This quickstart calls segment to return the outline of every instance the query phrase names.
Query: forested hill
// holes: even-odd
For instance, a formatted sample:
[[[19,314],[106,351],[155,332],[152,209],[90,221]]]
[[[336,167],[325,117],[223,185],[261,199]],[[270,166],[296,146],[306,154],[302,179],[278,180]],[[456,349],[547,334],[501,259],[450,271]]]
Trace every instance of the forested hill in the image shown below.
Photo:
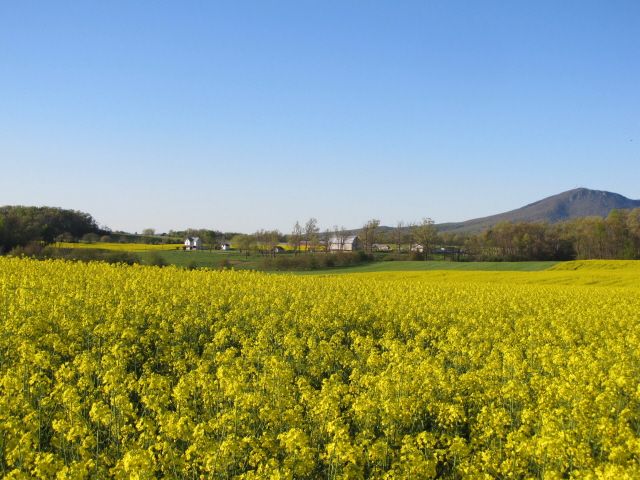
[[[604,191],[592,190],[585,188],[578,188],[554,195],[514,210],[490,216],[457,223],[446,223],[437,225],[438,230],[450,232],[479,232],[500,222],[543,222],[554,223],[581,217],[594,216],[606,217],[613,209],[627,209],[640,207],[640,200],[633,200],[616,193]]]

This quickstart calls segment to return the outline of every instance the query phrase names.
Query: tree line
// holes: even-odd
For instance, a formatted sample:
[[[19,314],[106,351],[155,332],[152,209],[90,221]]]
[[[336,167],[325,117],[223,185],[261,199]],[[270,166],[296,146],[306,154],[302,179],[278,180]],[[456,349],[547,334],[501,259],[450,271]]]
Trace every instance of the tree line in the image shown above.
[[[461,253],[459,258],[471,261],[517,261],[589,259],[640,259],[640,208],[614,210],[606,217],[584,217],[553,224],[541,222],[502,222],[481,232],[463,233],[438,232],[437,227],[429,217],[415,223],[400,221],[392,228],[381,229],[379,219],[370,219],[358,230],[349,230],[335,226],[321,234],[314,217],[302,227],[297,221],[290,235],[284,235],[277,231],[271,233],[273,241],[287,241],[295,252],[307,251],[312,252],[319,247],[324,248],[332,238],[340,244],[350,235],[358,235],[361,241],[361,248],[365,253],[372,254],[380,244],[387,245],[392,253],[428,260],[445,247]],[[252,240],[245,236],[245,248],[253,242],[265,244],[258,234]]]
[[[554,224],[534,222],[503,222],[478,233],[460,233],[438,232],[437,227],[429,217],[415,223],[400,221],[392,228],[381,228],[379,219],[370,219],[358,230],[349,230],[337,226],[321,231],[317,219],[313,217],[303,223],[296,221],[290,233],[286,234],[278,230],[261,229],[252,234],[243,234],[203,229],[191,229],[158,235],[150,229],[143,230],[143,237],[162,242],[198,235],[207,248],[219,248],[220,244],[228,242],[245,255],[256,253],[272,256],[280,244],[287,244],[293,254],[326,252],[332,239],[341,246],[349,235],[359,235],[360,250],[371,256],[380,244],[386,245],[391,252],[411,258],[429,259],[443,247],[452,247],[462,253],[461,259],[472,261],[492,260],[503,261],[589,259],[640,259],[640,208],[629,210],[614,210],[606,217],[585,217]],[[50,207],[0,206],[0,253],[35,242],[48,244],[59,241],[97,240],[112,241],[124,240],[121,235],[132,236],[123,232],[113,232],[99,225],[89,213]]]
[[[516,223],[504,222],[477,234],[440,234],[441,240],[445,243],[462,246],[470,260],[560,260],[583,259],[640,259],[640,208],[630,210],[613,210],[606,218],[598,217],[585,217],[555,224],[537,223]]]
[[[4,206],[0,209],[0,252],[7,252],[18,246],[23,246],[31,242],[51,243],[61,240],[76,240],[88,234],[92,234],[98,236],[109,232],[100,227],[96,221],[89,213],[52,207]]]

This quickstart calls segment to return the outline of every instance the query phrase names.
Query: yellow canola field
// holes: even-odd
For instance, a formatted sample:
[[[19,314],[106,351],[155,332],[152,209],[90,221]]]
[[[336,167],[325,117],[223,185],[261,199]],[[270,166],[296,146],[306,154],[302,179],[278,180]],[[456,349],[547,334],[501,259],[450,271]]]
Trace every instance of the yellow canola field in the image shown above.
[[[133,243],[122,243],[108,242],[86,243],[58,242],[53,245],[58,248],[85,249],[99,249],[115,251],[137,252],[146,251],[171,250],[182,248],[184,244],[155,244]]]
[[[556,272],[500,273],[504,281],[487,281],[462,271],[459,277],[422,277],[359,275],[312,277],[228,271],[193,271],[165,268],[0,258],[0,475],[7,478],[221,478],[254,479],[377,478],[382,479],[483,478],[640,478],[640,286],[548,285],[512,280],[529,276],[539,280]]]
[[[446,284],[461,283],[482,283],[512,285],[537,285],[592,286],[603,287],[607,286],[620,287],[640,287],[640,273],[631,272],[601,271],[589,271],[585,270],[580,272],[556,270],[549,270],[538,272],[529,272],[507,271],[503,272],[489,271],[459,271],[435,270],[429,271],[375,272],[358,273],[348,274],[344,276],[360,277],[370,280],[401,282],[413,282]],[[333,276],[326,274],[325,278]]]
[[[577,260],[575,261],[561,262],[548,269],[550,270],[609,270],[622,271],[630,273],[635,273],[640,275],[640,260]]]
[[[582,260],[578,261],[561,262],[546,270],[529,272],[523,271],[461,271],[451,270],[368,272],[347,274],[354,277],[359,276],[370,280],[391,281],[395,282],[418,281],[425,283],[451,284],[456,283],[494,283],[514,285],[542,285],[635,287],[640,289],[640,260]],[[333,276],[328,273],[325,277]]]

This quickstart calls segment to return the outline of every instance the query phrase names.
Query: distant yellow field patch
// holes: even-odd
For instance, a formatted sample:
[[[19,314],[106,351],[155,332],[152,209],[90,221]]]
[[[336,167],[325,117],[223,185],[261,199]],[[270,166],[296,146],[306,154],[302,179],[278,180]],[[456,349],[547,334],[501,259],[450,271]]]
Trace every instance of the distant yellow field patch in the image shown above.
[[[59,242],[54,245],[59,248],[92,249],[99,249],[117,251],[127,251],[131,252],[152,251],[173,250],[184,247],[182,244],[158,244],[158,245],[134,243],[117,243],[109,242],[81,243]]]
[[[403,281],[415,281],[429,283],[481,283],[523,285],[607,286],[624,287],[640,287],[640,262],[629,261],[620,263],[617,268],[606,268],[599,262],[591,268],[585,266],[581,268],[552,268],[544,271],[530,272],[506,271],[410,271],[353,273],[345,275],[376,280]]]
[[[288,243],[279,243],[278,246],[282,248],[286,251],[290,251],[292,252],[296,250],[295,246]],[[302,244],[300,244],[298,249],[299,251],[303,251],[312,250],[311,246],[307,247],[303,242]],[[316,247],[316,251],[320,251],[324,248]]]
[[[560,262],[547,270],[559,270],[563,271],[570,270],[611,270],[633,272],[640,273],[640,260],[575,260],[577,261]]]

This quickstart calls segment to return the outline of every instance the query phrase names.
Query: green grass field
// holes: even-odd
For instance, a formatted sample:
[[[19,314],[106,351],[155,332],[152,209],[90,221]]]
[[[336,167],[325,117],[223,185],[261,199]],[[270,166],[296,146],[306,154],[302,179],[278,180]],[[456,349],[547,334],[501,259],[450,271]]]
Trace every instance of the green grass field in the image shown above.
[[[167,264],[187,268],[193,267],[198,268],[209,268],[216,269],[224,267],[231,267],[237,269],[255,269],[257,268],[260,257],[253,255],[248,257],[236,251],[208,251],[204,250],[198,251],[170,250],[164,251],[136,252],[144,263],[151,263],[154,258],[162,258]]]
[[[538,262],[461,262],[439,261],[379,261],[368,264],[354,267],[322,269],[307,271],[296,271],[292,273],[304,275],[316,275],[376,272],[419,271],[450,270],[467,271],[542,271],[559,263],[550,261]],[[219,251],[183,251],[173,250],[171,251],[136,252],[141,258],[144,263],[150,263],[154,257],[160,257],[168,264],[181,267],[212,268],[231,267],[235,269],[260,269],[261,256],[253,255],[248,257],[236,251],[227,252]]]
[[[218,269],[224,267],[238,269],[251,269],[260,270],[263,257],[254,254],[248,257],[237,251],[222,251],[216,250],[186,251],[176,248],[176,245],[115,244],[107,243],[95,243],[93,244],[63,244],[68,248],[89,248],[109,250],[128,251],[139,256],[144,264],[153,264],[160,257],[165,264],[186,268],[205,268]],[[541,271],[563,263],[550,261],[530,262],[456,262],[436,260],[434,261],[380,261],[358,266],[292,272],[303,275],[315,275],[361,273],[392,272],[413,272],[449,270],[458,271]]]
[[[461,262],[439,261],[382,261],[354,267],[323,269],[308,271],[296,271],[292,273],[306,275],[345,274],[349,273],[400,272],[404,271],[411,272],[443,270],[474,271],[542,271],[555,265],[559,262]],[[160,257],[168,264],[184,267],[211,268],[231,267],[235,269],[260,269],[260,262],[262,258],[256,255],[246,256],[236,251],[227,252],[219,251],[174,251],[136,252],[145,263],[149,263],[155,257]]]

